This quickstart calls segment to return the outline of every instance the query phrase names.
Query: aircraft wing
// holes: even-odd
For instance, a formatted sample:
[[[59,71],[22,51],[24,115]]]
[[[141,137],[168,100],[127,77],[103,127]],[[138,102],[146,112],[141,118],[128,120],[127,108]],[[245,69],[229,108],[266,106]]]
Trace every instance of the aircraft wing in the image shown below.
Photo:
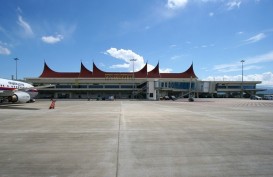
[[[38,90],[44,88],[50,88],[56,86],[51,84],[50,84],[48,85],[39,86],[35,87],[31,87],[30,89],[37,89]]]
[[[55,86],[56,85],[48,84],[50,85],[46,85],[34,87],[27,88],[17,89],[21,91],[33,90],[37,90],[45,88],[50,88]]]

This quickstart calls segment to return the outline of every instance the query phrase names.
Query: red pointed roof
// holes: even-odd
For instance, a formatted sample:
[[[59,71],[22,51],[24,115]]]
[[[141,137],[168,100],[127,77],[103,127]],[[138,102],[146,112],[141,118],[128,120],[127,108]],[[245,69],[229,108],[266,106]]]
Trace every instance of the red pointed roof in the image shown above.
[[[183,75],[181,74],[185,75],[185,77],[187,77],[198,78],[195,73],[193,67],[193,62],[192,65],[187,69],[189,70],[187,70],[183,73],[180,74]]]
[[[157,65],[154,69],[149,72],[147,72],[147,62],[142,69],[136,72],[105,72],[101,70],[93,63],[93,72],[89,70],[81,63],[81,68],[80,72],[57,72],[48,67],[48,66],[45,61],[44,66],[44,68],[42,74],[38,77],[43,78],[108,78],[115,77],[119,78],[120,77],[129,78],[134,76],[136,78],[197,78],[193,69],[193,63],[185,72],[179,73],[160,73],[159,70],[159,62]]]
[[[134,73],[134,77],[137,78],[146,78],[147,76],[147,62],[142,69]]]
[[[193,63],[185,72],[179,73],[162,73],[160,74],[161,78],[192,78],[190,77],[194,78],[198,78],[195,74],[194,70],[193,69]]]
[[[104,72],[98,68],[95,64],[94,62],[93,64],[93,77],[105,77],[105,72]]]
[[[131,75],[133,78],[133,73],[134,75],[134,77],[139,78],[146,78],[147,74],[147,64],[143,65],[145,66],[140,70],[134,73],[132,72],[105,72],[101,70],[93,63],[93,77],[105,77],[105,75]]]
[[[49,66],[45,63],[47,62],[44,62],[44,69],[41,75],[40,74],[40,78],[74,78],[79,76],[79,73],[77,72],[57,72],[48,67]]]
[[[86,78],[91,77],[92,77],[93,73],[93,72],[87,69],[83,64],[82,62],[81,64],[81,70],[79,74],[79,77],[85,78],[88,77]]]
[[[153,70],[152,69],[149,73],[148,71],[148,78],[160,78],[159,67],[159,61],[157,65]]]

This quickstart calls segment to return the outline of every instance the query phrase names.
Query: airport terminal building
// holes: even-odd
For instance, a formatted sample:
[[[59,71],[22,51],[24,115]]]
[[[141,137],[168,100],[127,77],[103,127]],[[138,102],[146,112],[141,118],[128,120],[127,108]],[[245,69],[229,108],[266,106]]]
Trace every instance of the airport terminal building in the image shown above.
[[[31,82],[35,86],[53,84],[54,88],[42,88],[37,98],[58,98],[81,99],[106,99],[113,95],[117,99],[137,99],[158,100],[166,96],[185,97],[192,95],[196,97],[238,97],[243,94],[246,95],[252,95],[259,91],[256,87],[256,85],[262,83],[259,81],[204,81],[198,80],[193,68],[193,63],[186,71],[179,73],[159,73],[159,62],[154,69],[148,72],[147,69],[147,63],[141,70],[134,72],[105,72],[101,70],[93,63],[93,71],[88,70],[81,62],[80,72],[57,72],[53,70],[44,62],[44,68],[41,75],[37,78],[26,78],[27,82]]]

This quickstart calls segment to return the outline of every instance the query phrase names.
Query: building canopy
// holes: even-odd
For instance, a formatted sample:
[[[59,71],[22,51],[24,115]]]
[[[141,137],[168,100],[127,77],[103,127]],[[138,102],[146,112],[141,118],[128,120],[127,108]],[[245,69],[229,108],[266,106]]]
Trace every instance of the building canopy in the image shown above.
[[[185,72],[177,73],[160,73],[159,68],[159,62],[157,65],[154,69],[148,72],[147,69],[147,63],[145,64],[143,68],[138,71],[134,72],[105,72],[101,70],[93,63],[93,71],[88,70],[81,62],[81,67],[80,72],[57,72],[51,69],[45,62],[43,71],[39,78],[197,78],[197,75],[196,77],[193,67],[193,63]]]

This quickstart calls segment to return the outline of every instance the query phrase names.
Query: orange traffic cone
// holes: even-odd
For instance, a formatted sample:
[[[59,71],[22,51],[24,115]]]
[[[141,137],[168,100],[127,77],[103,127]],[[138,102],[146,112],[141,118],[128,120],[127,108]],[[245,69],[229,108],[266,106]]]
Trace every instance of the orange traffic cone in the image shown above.
[[[53,99],[49,108],[50,109],[54,109],[55,107],[55,102],[57,101],[54,100]]]

